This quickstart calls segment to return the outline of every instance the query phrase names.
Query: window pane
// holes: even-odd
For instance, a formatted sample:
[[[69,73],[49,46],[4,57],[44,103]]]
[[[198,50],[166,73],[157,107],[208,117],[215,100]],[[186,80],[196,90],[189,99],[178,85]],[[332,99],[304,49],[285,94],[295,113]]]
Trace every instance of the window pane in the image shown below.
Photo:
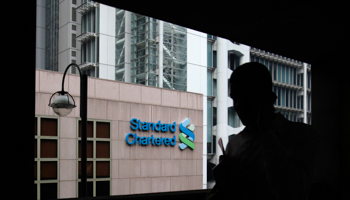
[[[207,67],[212,67],[212,45],[209,43],[207,43]]]
[[[97,161],[96,164],[96,178],[101,178],[108,177],[110,176],[109,171],[110,173],[110,168],[109,168],[110,166],[108,161]]]
[[[289,107],[289,89],[286,89],[286,107]]]
[[[41,180],[52,179],[57,179],[57,162],[55,161],[51,161],[49,162],[41,162]]]
[[[213,67],[216,68],[217,68],[217,52],[215,51],[213,51]]]
[[[216,126],[217,124],[217,108],[215,107],[213,107],[213,126]]]
[[[35,116],[35,131],[34,135],[37,135],[37,118]]]
[[[93,182],[87,182],[87,197],[93,197]],[[82,191],[81,186],[81,182],[78,183],[79,191],[79,197],[82,197],[83,196],[81,192]]]
[[[213,79],[213,96],[217,96],[217,79]]]
[[[40,193],[41,193],[40,195],[41,199],[57,199],[57,183],[43,183],[45,184],[40,184]]]
[[[37,184],[34,184],[34,199],[36,200],[37,198]]]
[[[87,164],[87,178],[93,178],[93,163],[92,161],[88,161]],[[78,171],[79,173],[79,179],[81,179],[81,161],[79,161],[78,165],[79,169]]]
[[[208,96],[212,96],[212,73],[211,71],[207,71],[207,94]]]
[[[88,121],[87,124],[87,137],[93,137],[93,123],[92,121]],[[79,137],[81,137],[81,121],[79,121]]]
[[[41,152],[40,154],[41,158],[57,158],[57,140],[46,140],[42,139],[41,142]]]
[[[57,136],[57,119],[41,118],[41,135],[50,136]]]
[[[285,106],[285,90],[286,89],[282,88],[282,95],[281,93],[282,99],[282,106]]]
[[[110,146],[109,142],[103,142],[97,141],[96,144],[96,158],[109,158],[110,156]]]
[[[87,141],[87,146],[86,144],[87,148],[87,158],[93,158],[93,142],[91,141]],[[78,153],[79,157],[80,159],[81,157],[81,141],[79,141]]]
[[[36,159],[37,157],[37,141],[38,140],[34,139],[34,153]]]
[[[110,123],[106,122],[96,122],[96,137],[99,138],[110,138]]]
[[[37,162],[34,162],[34,180],[37,180]]]
[[[110,194],[110,182],[108,181],[97,181],[96,184],[96,194],[97,198],[99,196],[109,196]]]

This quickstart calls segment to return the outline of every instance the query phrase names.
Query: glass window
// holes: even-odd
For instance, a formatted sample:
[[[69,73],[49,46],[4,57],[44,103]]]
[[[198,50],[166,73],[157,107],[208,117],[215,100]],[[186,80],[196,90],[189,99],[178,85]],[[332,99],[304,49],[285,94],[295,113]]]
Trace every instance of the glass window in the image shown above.
[[[282,106],[285,106],[285,90],[286,89],[282,88],[282,94],[281,95],[282,99],[281,100]]]
[[[213,63],[212,54],[212,45],[211,43],[207,43],[207,67],[212,67],[212,61]]]
[[[281,65],[279,64],[277,64],[277,81],[281,81]]]
[[[282,76],[281,74],[282,78],[282,82],[286,83],[285,82],[285,66],[283,65],[281,66],[282,70]]]
[[[217,79],[213,79],[213,96],[217,96]]]
[[[213,87],[212,89],[213,85],[212,73],[211,71],[207,71],[207,95],[209,96],[213,96]]]
[[[213,107],[213,126],[216,126],[217,124],[217,108],[215,107]]]
[[[277,105],[280,106],[281,104],[281,88],[278,87],[277,90],[277,98],[278,96],[277,101]]]
[[[58,118],[36,116],[35,119],[34,148],[34,176],[35,194],[38,199],[58,199],[58,182],[59,172],[58,167],[59,162],[58,155],[59,149]]]
[[[286,68],[286,83],[290,83],[289,78],[289,71],[290,69],[287,65]]]
[[[263,64],[264,66],[264,59],[263,58],[259,58],[259,63]]]
[[[213,51],[213,67],[216,68],[217,68],[217,51]]]
[[[100,121],[88,121],[87,128],[87,179],[89,187],[91,187],[88,196],[109,196],[110,194],[109,186],[111,179],[111,151],[110,153],[111,146],[111,142],[110,138],[111,128],[110,122]],[[78,168],[77,170],[79,186],[81,181],[81,150],[80,152],[81,144],[81,122],[79,119],[78,128]],[[108,188],[102,188],[102,186],[107,186],[108,184]],[[78,192],[80,197],[82,193]]]
[[[311,97],[310,93],[307,93],[307,96],[308,100],[307,98],[308,102],[308,111],[311,111]]]
[[[228,124],[229,126],[234,127],[234,111],[233,107],[229,107],[228,110]]]
[[[276,86],[273,86],[273,91],[277,96]],[[277,98],[274,103],[275,106],[277,103]]]
[[[208,100],[207,103],[207,153],[213,153],[212,145],[213,143],[212,136],[213,118],[213,114],[212,101]]]
[[[273,63],[273,80],[277,80],[277,68],[276,63]]]
[[[285,106],[288,107],[289,107],[289,89],[286,89],[286,102]]]

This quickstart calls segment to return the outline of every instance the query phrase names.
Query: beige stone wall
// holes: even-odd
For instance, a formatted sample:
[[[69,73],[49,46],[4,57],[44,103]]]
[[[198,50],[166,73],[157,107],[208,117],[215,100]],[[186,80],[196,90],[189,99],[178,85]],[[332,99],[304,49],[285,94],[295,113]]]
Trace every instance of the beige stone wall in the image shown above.
[[[171,90],[102,79],[88,78],[88,119],[111,120],[111,143],[112,147],[111,156],[112,160],[111,167],[111,195],[129,194],[172,191],[202,189],[203,175],[203,96],[199,94]],[[60,198],[74,197],[76,189],[76,122],[79,117],[80,91],[79,75],[67,75],[65,79],[65,88],[74,98],[77,106],[69,116],[60,118]],[[63,73],[41,70],[36,70],[36,84],[35,115],[56,116],[48,105],[51,95],[55,92],[61,90]],[[125,136],[129,133],[136,133],[141,136],[171,137],[175,134],[177,141],[175,146],[155,146],[151,145],[145,146],[138,145],[129,146],[125,140]],[[177,127],[175,133],[170,132],[159,132],[135,131],[130,128],[130,121],[133,117],[145,122],[154,122],[171,123],[176,122]],[[195,124],[195,150],[187,148],[183,151],[179,149],[179,125],[185,118],[190,118],[191,124]]]

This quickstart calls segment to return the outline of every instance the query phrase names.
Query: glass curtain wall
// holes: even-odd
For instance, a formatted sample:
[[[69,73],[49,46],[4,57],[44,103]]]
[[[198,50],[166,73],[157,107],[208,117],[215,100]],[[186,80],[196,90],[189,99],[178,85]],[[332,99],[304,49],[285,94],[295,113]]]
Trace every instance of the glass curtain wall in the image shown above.
[[[45,21],[46,25],[45,24],[46,29],[45,34],[45,69],[48,70],[54,71],[58,71],[58,36],[59,24],[59,4],[58,0],[46,0],[46,17]]]
[[[125,81],[125,10],[120,9],[116,9],[116,62],[116,73],[115,80],[120,81]]]
[[[173,24],[164,22],[163,33],[163,87],[173,89],[185,91],[187,90],[187,29],[183,27]]]
[[[131,81],[134,83],[153,86],[158,86],[157,81],[157,76],[156,71],[158,63],[158,53],[156,40],[157,32],[157,26],[158,24],[156,19],[135,13],[132,13],[131,16],[131,77]]]

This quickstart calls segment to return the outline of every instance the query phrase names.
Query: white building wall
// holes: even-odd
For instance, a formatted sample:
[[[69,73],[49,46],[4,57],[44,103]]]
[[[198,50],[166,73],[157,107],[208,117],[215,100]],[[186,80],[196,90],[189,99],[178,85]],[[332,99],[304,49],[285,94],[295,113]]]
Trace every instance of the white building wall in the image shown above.
[[[200,93],[203,94],[203,181],[202,179],[203,185],[203,189],[207,189],[207,173],[206,175],[207,167],[207,150],[206,146],[207,140],[207,94],[207,34],[191,29],[187,29],[187,91],[190,92]]]
[[[99,47],[99,78],[106,79],[115,80],[115,51],[116,53],[115,44],[115,36],[116,10],[115,8],[100,4],[99,9],[100,9],[99,26],[100,26],[99,35],[100,42]]]

